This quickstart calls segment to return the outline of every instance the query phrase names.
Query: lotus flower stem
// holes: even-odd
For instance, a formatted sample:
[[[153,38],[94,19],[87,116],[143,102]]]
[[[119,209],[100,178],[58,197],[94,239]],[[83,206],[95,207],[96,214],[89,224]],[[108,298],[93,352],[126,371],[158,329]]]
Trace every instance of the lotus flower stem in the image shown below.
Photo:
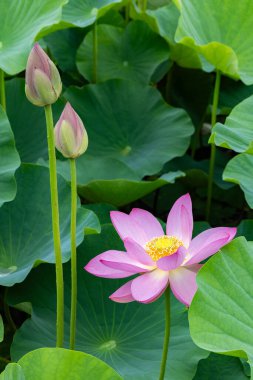
[[[0,102],[4,110],[6,110],[6,103],[5,86],[5,77],[4,72],[1,68],[0,71]]]
[[[98,49],[97,32],[97,24],[95,21],[93,28],[93,83],[96,83],[97,81],[97,61]]]
[[[77,192],[76,188],[77,184],[76,175],[76,164],[75,159],[70,159],[71,183],[71,305],[70,328],[70,349],[74,351],[75,345],[76,323],[76,316],[77,294],[77,284],[76,251],[76,224],[77,202]]]
[[[57,182],[56,161],[54,138],[54,134],[53,119],[51,105],[45,105],[45,112],[47,128],[48,150],[49,158],[50,180],[51,201],[52,215],[52,224],[54,244],[55,257],[56,267],[56,283],[57,305],[57,312],[56,331],[57,335],[56,340],[56,347],[62,347],[64,338],[64,294],[63,271],[61,251],[60,228],[59,217],[58,194]]]
[[[161,365],[160,370],[159,380],[163,380],[165,375],[167,358],[168,354],[169,341],[170,337],[170,287],[168,286],[164,293],[165,295],[165,332],[163,350]]]
[[[212,199],[213,182],[215,163],[216,148],[214,143],[212,143],[211,146],[211,152],[209,168],[208,185],[207,195],[206,216],[206,220],[209,221]],[[212,113],[211,118],[211,122],[212,128],[213,128],[216,122],[217,110],[219,98],[220,85],[221,79],[221,72],[217,69],[213,98]]]

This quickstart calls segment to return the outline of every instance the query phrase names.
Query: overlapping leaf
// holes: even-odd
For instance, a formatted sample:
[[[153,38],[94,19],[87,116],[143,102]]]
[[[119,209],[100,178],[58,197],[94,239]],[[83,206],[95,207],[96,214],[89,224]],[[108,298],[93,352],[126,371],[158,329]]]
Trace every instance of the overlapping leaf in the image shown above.
[[[66,4],[66,0],[19,0],[18,2],[14,0],[2,0],[0,4],[0,22],[1,26],[0,35],[0,68],[8,74],[13,75],[22,71],[25,67],[27,58],[33,42],[40,30],[60,21],[62,12],[62,6]]]
[[[62,19],[63,21],[74,25],[80,27],[86,27],[94,23],[97,19],[105,14],[105,13],[116,5],[121,3],[123,0],[84,0],[80,2],[79,0],[69,0],[68,4],[64,7],[63,12]]]
[[[250,365],[252,366],[253,354],[253,337],[252,333],[253,325],[252,315],[251,311],[253,306],[253,283],[252,281],[253,269],[252,243],[248,243],[242,236],[225,247],[211,259],[207,263],[199,273],[197,277],[198,286],[199,288],[194,298],[190,308],[189,317],[191,334],[194,340],[200,347],[215,352],[231,354],[241,357],[248,357]]]
[[[47,168],[34,165],[22,165],[17,174],[17,184],[18,188],[17,195],[14,201],[4,205],[0,210],[0,223],[1,227],[0,232],[0,285],[11,286],[16,283],[23,281],[34,265],[42,261],[53,263],[54,259],[53,238],[52,234],[50,201],[49,178],[49,173]],[[70,197],[70,188],[65,180],[59,176],[58,180],[60,211],[61,233],[63,261],[67,261],[70,256],[70,217],[69,213]],[[83,240],[85,227],[90,227],[96,232],[100,227],[95,215],[90,211],[83,209],[79,207],[78,213],[77,234],[77,242],[78,246]]]
[[[204,65],[206,65],[203,58],[193,49],[189,47],[182,44],[176,42],[174,38],[179,19],[180,13],[178,9],[174,3],[170,1],[164,2],[155,2],[153,7],[151,7],[148,1],[148,9],[144,12],[136,5],[132,3],[131,12],[131,16],[135,19],[144,20],[155,32],[160,34],[170,45],[170,58],[178,64],[183,67],[194,68],[200,68]]]
[[[145,22],[136,21],[128,24],[125,29],[107,25],[99,25],[97,28],[97,38],[98,48],[96,78],[97,82],[105,81],[110,79],[119,78],[148,83],[153,73],[159,64],[169,59],[169,49],[168,45],[164,40],[151,30]],[[93,32],[91,31],[86,36],[77,53],[77,66],[81,74],[87,79],[92,82],[94,78],[93,55]]]
[[[250,154],[240,154],[230,160],[225,169],[223,175],[223,180],[234,183],[239,185],[244,193],[247,202],[252,209],[253,207],[253,189],[252,185],[253,169],[253,156]]]
[[[184,176],[183,171],[175,171],[162,175],[159,179],[141,181],[137,175],[124,164],[117,160],[113,159],[98,159],[84,156],[77,160],[78,184],[78,192],[80,196],[91,202],[105,202],[110,203],[116,206],[122,206],[141,198],[153,191],[160,188],[165,185],[174,183],[176,179]],[[66,180],[70,181],[69,164],[65,161],[58,161],[58,172],[62,174]]]
[[[212,0],[201,2],[201,7],[199,0],[183,0],[181,7],[181,14],[175,38],[178,42],[194,49],[205,57],[205,58],[214,68],[219,70],[223,73],[236,79],[240,78],[245,84],[253,84],[253,70],[252,66],[253,52],[253,36],[251,31],[253,20],[253,4],[251,0],[244,0],[239,2],[236,0]],[[202,68],[208,70],[207,66]]]
[[[216,145],[230,149],[240,153],[244,152],[248,153],[253,154],[253,115],[252,111],[253,105],[253,96],[250,96],[234,107],[230,114],[227,118],[224,124],[218,123],[215,125],[210,141],[215,143]]]
[[[78,380],[82,378],[90,379],[95,378],[102,380],[122,380],[122,378],[110,367],[100,360],[87,354],[75,351],[72,351],[60,348],[42,348],[31,352],[30,352],[20,359],[17,364],[12,363],[8,365],[4,372],[0,376],[0,380],[11,380],[61,380],[65,378],[73,380]]]
[[[77,322],[77,334],[76,349],[99,357],[117,370],[125,380],[152,380],[158,376],[164,335],[164,304],[162,299],[149,305],[145,305],[137,303],[123,304],[114,303],[108,299],[109,295],[116,290],[122,281],[97,278],[84,271],[83,267],[90,258],[108,249],[123,249],[122,244],[119,240],[114,229],[109,225],[105,225],[102,234],[95,236],[87,236],[78,251],[78,299]],[[24,283],[15,287],[10,295],[10,304],[17,304],[28,301],[32,303],[33,309],[31,319],[26,321],[16,334],[12,347],[12,358],[16,360],[30,350],[44,346],[53,346],[55,342],[55,294],[53,290],[55,286],[54,272],[52,266],[46,265],[35,269]],[[188,380],[193,377],[199,360],[205,357],[208,353],[197,348],[192,342],[188,332],[187,313],[185,307],[172,298],[172,323],[167,375],[166,379],[173,380]],[[69,318],[70,286],[70,266],[65,264],[66,322]],[[68,346],[68,326],[65,325],[66,337],[65,345]]]
[[[13,200],[16,194],[16,182],[14,176],[16,169],[20,166],[20,161],[19,156],[16,150],[15,145],[14,138],[9,121],[2,107],[0,105],[0,206],[5,202]]]
[[[177,156],[183,155],[189,144],[190,137],[193,132],[192,124],[185,111],[168,106],[161,97],[160,93],[155,89],[135,82],[122,80],[113,80],[95,85],[88,85],[81,88],[69,88],[64,94],[84,121],[89,137],[89,146],[85,157],[114,158],[124,163],[141,178],[146,175],[151,175],[161,170],[164,163]]]

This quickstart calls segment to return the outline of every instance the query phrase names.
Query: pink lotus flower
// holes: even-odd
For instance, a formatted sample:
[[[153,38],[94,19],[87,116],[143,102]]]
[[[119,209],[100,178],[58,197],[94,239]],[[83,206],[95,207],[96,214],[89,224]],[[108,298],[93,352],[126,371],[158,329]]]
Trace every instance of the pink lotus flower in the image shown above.
[[[123,278],[138,274],[140,275],[129,281],[110,296],[112,300],[122,303],[137,301],[143,303],[149,303],[158,299],[169,285],[176,298],[189,307],[197,288],[196,275],[202,265],[199,263],[215,253],[222,247],[232,240],[236,233],[236,228],[220,227],[208,229],[192,239],[193,221],[191,197],[187,194],[178,199],[173,206],[168,216],[166,230],[166,236],[158,220],[150,213],[141,209],[133,209],[129,215],[115,211],[111,212],[111,219],[114,226],[124,243],[127,252],[112,250],[107,251],[95,257],[86,265],[85,269],[96,276],[108,278]]]

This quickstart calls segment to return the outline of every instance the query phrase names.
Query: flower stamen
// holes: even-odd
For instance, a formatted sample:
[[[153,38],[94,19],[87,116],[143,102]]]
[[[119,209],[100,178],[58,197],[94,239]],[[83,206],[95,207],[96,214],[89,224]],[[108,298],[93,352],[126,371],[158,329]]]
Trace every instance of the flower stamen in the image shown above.
[[[152,239],[145,245],[145,249],[149,256],[155,261],[156,261],[163,257],[169,256],[173,254],[177,251],[180,246],[183,246],[183,243],[177,238],[178,237],[165,235],[160,237],[156,237]]]

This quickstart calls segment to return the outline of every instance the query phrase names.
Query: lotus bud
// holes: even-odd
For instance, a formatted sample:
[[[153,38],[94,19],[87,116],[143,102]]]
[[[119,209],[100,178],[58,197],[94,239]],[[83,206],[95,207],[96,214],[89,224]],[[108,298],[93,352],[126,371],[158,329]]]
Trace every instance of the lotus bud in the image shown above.
[[[43,106],[55,103],[59,97],[61,93],[62,89],[62,84],[61,80],[60,75],[54,63],[50,60],[48,56],[39,45],[36,43],[31,51],[27,61],[26,74],[26,82],[25,89],[26,95],[29,101],[35,105],[39,106]]]
[[[58,151],[60,151],[64,157],[69,158],[76,158],[83,154],[87,150],[88,144],[88,136],[85,128],[82,121],[78,115],[69,103],[67,103],[61,115],[59,120],[56,125],[54,130],[55,136],[55,145]]]

